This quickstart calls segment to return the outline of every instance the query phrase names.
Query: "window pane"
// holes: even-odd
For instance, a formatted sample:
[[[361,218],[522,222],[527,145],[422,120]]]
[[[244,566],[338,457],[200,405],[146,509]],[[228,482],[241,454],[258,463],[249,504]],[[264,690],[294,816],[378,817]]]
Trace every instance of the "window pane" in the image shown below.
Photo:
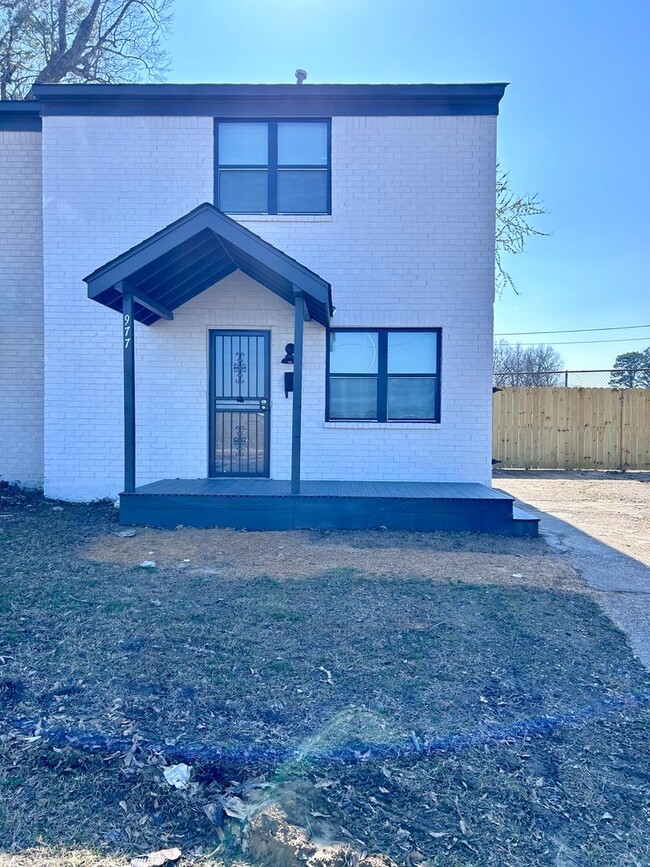
[[[337,376],[330,378],[329,413],[330,418],[365,419],[377,419],[377,382],[376,377],[343,377]]]
[[[278,213],[327,213],[327,170],[289,170],[283,169],[278,172]]]
[[[261,165],[266,166],[268,161],[268,125],[264,123],[220,123],[218,129],[218,156],[220,165]]]
[[[378,336],[376,332],[332,331],[330,335],[330,373],[378,373]]]
[[[321,123],[278,123],[278,165],[327,165],[327,124]]]
[[[436,387],[436,378],[420,377],[416,378],[406,377],[389,377],[387,391],[387,419],[435,419]]]
[[[268,213],[268,186],[267,178],[268,174],[266,170],[219,170],[219,201],[218,206],[222,211],[232,213]]]
[[[388,373],[409,373],[432,374],[437,373],[437,332],[388,332]]]

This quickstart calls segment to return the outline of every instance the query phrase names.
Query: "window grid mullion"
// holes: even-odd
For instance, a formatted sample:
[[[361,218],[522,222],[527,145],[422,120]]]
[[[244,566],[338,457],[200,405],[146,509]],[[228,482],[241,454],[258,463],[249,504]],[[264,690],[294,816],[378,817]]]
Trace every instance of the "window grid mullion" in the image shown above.
[[[381,330],[377,332],[378,334],[378,369],[377,392],[377,421],[382,422],[387,421],[387,386],[388,350],[388,339],[386,330]]]
[[[268,123],[268,214],[278,214],[277,199],[278,152],[278,124],[275,120]]]

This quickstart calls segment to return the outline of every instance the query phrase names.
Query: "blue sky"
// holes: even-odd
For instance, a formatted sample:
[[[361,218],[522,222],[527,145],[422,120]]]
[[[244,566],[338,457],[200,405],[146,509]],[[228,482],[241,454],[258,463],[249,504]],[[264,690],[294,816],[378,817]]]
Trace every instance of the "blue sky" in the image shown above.
[[[553,342],[571,368],[610,367],[617,353],[650,346],[650,1],[624,0],[617,5],[599,0],[545,0],[544,4],[516,0],[177,0],[173,35],[169,43],[173,64],[167,80],[182,82],[293,82],[296,67],[307,69],[310,83],[445,82],[510,81],[502,104],[499,129],[499,156],[517,193],[539,193],[550,213],[538,222],[551,236],[530,241],[527,252],[507,262],[521,295],[508,292],[496,303],[496,332],[505,332],[649,325],[638,330],[523,337],[519,340]],[[618,342],[562,345],[562,341],[605,339]]]

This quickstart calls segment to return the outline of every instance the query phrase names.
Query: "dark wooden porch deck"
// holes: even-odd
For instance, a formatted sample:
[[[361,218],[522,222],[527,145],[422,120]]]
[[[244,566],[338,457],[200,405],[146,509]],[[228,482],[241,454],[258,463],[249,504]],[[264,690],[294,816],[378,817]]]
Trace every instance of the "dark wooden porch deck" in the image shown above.
[[[166,479],[142,486],[120,496],[120,521],[124,524],[139,524],[167,528],[182,525],[196,527],[227,527],[252,530],[317,529],[366,529],[381,528],[426,531],[438,530],[491,532],[503,535],[536,535],[538,521],[530,516],[513,513],[513,498],[501,491],[476,483],[358,481],[323,480],[302,482],[300,495],[292,494],[290,481],[263,479],[231,478],[227,479]]]

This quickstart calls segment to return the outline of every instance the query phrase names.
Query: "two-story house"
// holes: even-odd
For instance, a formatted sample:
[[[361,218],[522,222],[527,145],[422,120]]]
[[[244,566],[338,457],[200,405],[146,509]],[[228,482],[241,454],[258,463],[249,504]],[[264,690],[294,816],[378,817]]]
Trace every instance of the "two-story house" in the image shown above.
[[[32,101],[0,103],[0,433],[0,479],[43,486],[47,496],[75,502],[121,495],[121,520],[162,526],[321,527],[327,526],[486,529],[507,533],[534,533],[537,522],[513,514],[511,499],[490,487],[496,128],[503,85],[304,85],[39,85]]]

